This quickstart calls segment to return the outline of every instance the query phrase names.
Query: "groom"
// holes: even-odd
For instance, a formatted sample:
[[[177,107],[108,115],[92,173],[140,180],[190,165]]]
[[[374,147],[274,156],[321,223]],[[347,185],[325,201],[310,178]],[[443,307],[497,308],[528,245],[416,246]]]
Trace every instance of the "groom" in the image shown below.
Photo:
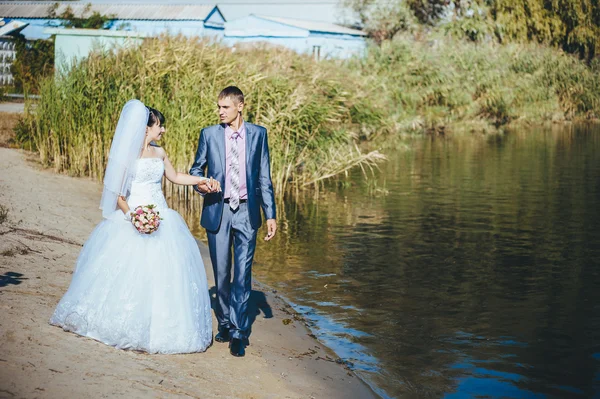
[[[201,224],[207,231],[209,250],[214,273],[217,299],[215,311],[218,322],[218,332],[214,339],[218,342],[228,342],[232,356],[241,357],[245,355],[245,342],[249,334],[248,303],[251,291],[251,271],[256,242],[257,232],[262,222],[260,207],[264,213],[267,225],[267,242],[276,234],[276,213],[274,195],[270,172],[270,161],[266,128],[243,121],[244,95],[238,87],[231,86],[222,90],[218,97],[218,107],[221,123],[205,128],[201,131],[194,163],[190,170],[191,175],[215,178],[214,184],[197,185],[194,189],[204,196]],[[231,283],[232,249],[233,253],[233,280]]]

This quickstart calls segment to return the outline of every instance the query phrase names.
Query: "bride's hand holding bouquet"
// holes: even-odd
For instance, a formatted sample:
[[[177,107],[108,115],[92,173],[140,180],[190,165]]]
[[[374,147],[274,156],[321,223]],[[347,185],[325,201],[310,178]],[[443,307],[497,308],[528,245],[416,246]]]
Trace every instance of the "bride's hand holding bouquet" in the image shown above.
[[[119,196],[117,200],[117,204],[124,214],[126,220],[130,222],[139,233],[146,234],[150,234],[156,231],[160,225],[162,219],[158,210],[156,210],[156,205],[152,204],[138,206],[132,210],[128,207],[125,196]]]
[[[141,205],[135,208],[130,214],[132,225],[137,229],[139,233],[146,234],[150,234],[156,231],[160,225],[161,219],[155,205],[150,204],[148,205]]]

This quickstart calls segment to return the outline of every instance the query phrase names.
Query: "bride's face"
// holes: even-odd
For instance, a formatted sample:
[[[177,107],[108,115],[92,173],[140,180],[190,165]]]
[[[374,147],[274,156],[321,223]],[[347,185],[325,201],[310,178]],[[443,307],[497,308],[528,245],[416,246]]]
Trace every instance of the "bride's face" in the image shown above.
[[[149,142],[150,141],[157,141],[161,139],[165,131],[165,127],[161,126],[159,121],[152,126],[147,128],[146,133]]]

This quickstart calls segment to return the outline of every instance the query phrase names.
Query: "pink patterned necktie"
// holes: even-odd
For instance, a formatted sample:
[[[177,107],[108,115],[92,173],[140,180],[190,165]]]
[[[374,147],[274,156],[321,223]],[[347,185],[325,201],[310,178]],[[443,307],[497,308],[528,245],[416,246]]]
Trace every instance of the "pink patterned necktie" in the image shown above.
[[[240,178],[239,155],[238,144],[238,140],[237,140],[240,136],[239,132],[234,132],[231,136],[232,141],[231,146],[230,182],[231,186],[230,189],[230,193],[229,204],[231,209],[235,211],[239,206]]]

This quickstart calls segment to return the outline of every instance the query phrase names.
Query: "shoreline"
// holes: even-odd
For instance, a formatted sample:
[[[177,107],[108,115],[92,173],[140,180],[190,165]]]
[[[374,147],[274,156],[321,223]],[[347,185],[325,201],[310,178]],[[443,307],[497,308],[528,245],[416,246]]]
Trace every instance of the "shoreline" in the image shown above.
[[[314,339],[335,355],[334,359],[325,359],[329,361],[334,361],[342,366],[351,372],[365,384],[377,398],[383,399],[384,398],[390,398],[386,391],[378,386],[368,378],[368,372],[353,369],[351,361],[349,366],[340,356],[333,347],[330,346],[323,342],[319,337],[321,334],[310,327],[311,321],[296,308],[298,305],[285,296],[276,294],[276,296],[284,302],[292,310],[288,312],[294,319],[300,321],[311,334]]]
[[[336,362],[334,352],[312,337],[311,332],[283,298],[263,283],[253,281],[253,294],[256,298],[257,313],[246,357],[242,359],[232,358],[225,344],[214,343],[206,352],[180,355],[152,355],[141,352],[119,350],[88,338],[84,338],[47,324],[58,301],[67,289],[80,247],[102,217],[97,207],[102,187],[96,182],[83,178],[74,178],[44,170],[36,162],[36,155],[22,150],[0,148],[0,205],[8,209],[8,216],[0,225],[0,303],[4,316],[0,324],[0,365],[0,396],[35,398],[89,397],[112,396],[141,397],[292,398],[378,398],[362,378]],[[198,242],[211,288],[214,282],[206,245]],[[213,314],[213,333],[216,327]]]

